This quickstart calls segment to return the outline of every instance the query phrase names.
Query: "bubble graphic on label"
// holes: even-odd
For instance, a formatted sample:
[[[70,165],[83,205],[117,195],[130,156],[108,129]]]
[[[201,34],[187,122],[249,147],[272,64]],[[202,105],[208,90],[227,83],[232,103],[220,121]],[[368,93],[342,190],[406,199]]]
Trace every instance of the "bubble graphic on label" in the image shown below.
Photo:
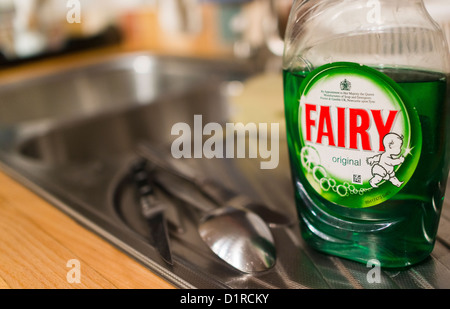
[[[317,151],[317,150],[312,147],[308,146],[301,148],[300,160],[301,159],[302,166],[310,172],[312,172],[315,166],[320,164],[320,157]]]
[[[316,165],[313,169],[312,171],[314,178],[317,182],[320,182],[323,178],[327,177],[327,173],[324,167],[320,165]]]

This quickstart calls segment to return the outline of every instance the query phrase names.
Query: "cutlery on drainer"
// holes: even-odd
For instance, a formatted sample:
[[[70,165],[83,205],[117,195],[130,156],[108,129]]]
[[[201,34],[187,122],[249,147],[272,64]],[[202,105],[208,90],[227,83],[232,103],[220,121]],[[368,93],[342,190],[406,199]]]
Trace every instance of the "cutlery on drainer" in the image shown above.
[[[200,211],[202,214],[197,227],[198,233],[207,246],[219,257],[230,265],[239,270],[246,273],[254,273],[264,271],[274,267],[276,260],[276,250],[274,240],[270,230],[266,223],[256,214],[248,209],[227,205],[217,208],[217,206],[198,195],[194,194],[195,186],[189,187],[186,181],[168,173],[164,173],[159,171],[154,171],[154,176],[155,182],[173,197]]]
[[[196,173],[191,167],[178,160],[175,162],[169,155],[152,145],[141,143],[138,147],[138,154],[145,158],[158,167],[178,177],[182,178],[196,186],[203,195],[218,205],[231,205],[247,209],[255,213],[259,216],[271,227],[285,226],[293,224],[295,220],[281,213],[271,209],[261,203],[253,201],[245,195],[236,192],[220,184],[213,180]]]
[[[274,267],[276,260],[276,249],[272,233],[266,222],[258,215],[249,209],[235,205],[228,204],[227,201],[231,201],[236,194],[230,195],[229,191],[215,189],[210,191],[210,195],[204,189],[201,193],[219,202],[221,207],[217,208],[217,204],[207,209],[205,204],[201,210],[206,214],[199,220],[198,231],[200,236],[207,246],[219,257],[233,267],[245,273],[254,273],[264,271]],[[153,175],[156,181],[173,196],[191,205],[195,202],[190,193],[186,186],[193,185],[197,190],[199,185],[190,177],[178,170],[172,169],[168,166],[164,166],[164,159],[162,154],[146,146],[137,152],[151,163],[160,167],[165,174]],[[169,175],[176,179],[170,180]],[[181,179],[186,183],[180,183]]]
[[[172,255],[166,219],[164,213],[166,209],[166,204],[156,197],[153,184],[146,169],[147,160],[140,159],[132,163],[132,176],[137,190],[139,201],[140,211],[150,230],[150,232],[148,236],[152,244],[158,251],[163,260],[169,264],[173,265]]]

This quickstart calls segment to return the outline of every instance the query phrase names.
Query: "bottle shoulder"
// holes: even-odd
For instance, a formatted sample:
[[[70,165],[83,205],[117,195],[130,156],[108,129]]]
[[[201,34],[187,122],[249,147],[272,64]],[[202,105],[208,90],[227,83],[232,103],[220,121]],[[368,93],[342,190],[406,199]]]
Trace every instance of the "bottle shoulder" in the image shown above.
[[[448,54],[449,50],[441,30],[422,6],[408,5],[399,8],[394,5],[397,1],[321,1],[313,1],[293,7],[286,32],[283,68],[290,68],[295,67],[308,69],[332,62],[341,61],[352,61],[372,66],[376,66],[380,63],[402,67],[410,67],[442,71],[448,73]]]

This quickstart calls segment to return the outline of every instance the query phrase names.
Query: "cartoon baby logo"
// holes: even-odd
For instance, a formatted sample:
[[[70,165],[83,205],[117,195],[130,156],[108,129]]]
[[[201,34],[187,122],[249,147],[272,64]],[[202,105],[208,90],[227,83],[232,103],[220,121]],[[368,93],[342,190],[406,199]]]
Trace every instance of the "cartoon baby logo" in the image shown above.
[[[372,168],[372,177],[369,182],[372,187],[376,188],[381,181],[385,180],[389,180],[395,186],[399,187],[404,183],[396,178],[394,167],[399,165],[403,163],[406,157],[400,155],[402,150],[403,142],[403,136],[399,135],[395,133],[387,133],[383,139],[383,143],[385,150],[384,152],[379,154],[372,157],[367,158],[367,162]]]

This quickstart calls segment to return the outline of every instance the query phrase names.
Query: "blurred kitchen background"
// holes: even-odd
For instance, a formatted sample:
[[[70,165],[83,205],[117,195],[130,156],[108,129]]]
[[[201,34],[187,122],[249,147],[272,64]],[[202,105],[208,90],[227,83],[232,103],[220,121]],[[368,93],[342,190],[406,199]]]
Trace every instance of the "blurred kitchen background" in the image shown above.
[[[293,0],[110,0],[0,0],[0,64],[13,65],[30,59],[34,60],[58,54],[111,45],[118,45],[126,50],[149,50],[160,53],[202,57],[231,57],[241,59],[267,58],[268,53],[279,57],[282,52],[282,44],[280,39],[283,35],[288,13]],[[434,18],[450,33],[450,4],[448,0],[425,0],[427,7]]]
[[[282,44],[281,39],[292,0],[128,0],[0,0],[0,65],[12,65],[70,52],[108,46],[118,46],[125,50],[147,50],[166,54],[213,58],[255,59],[269,55],[281,56]]]

